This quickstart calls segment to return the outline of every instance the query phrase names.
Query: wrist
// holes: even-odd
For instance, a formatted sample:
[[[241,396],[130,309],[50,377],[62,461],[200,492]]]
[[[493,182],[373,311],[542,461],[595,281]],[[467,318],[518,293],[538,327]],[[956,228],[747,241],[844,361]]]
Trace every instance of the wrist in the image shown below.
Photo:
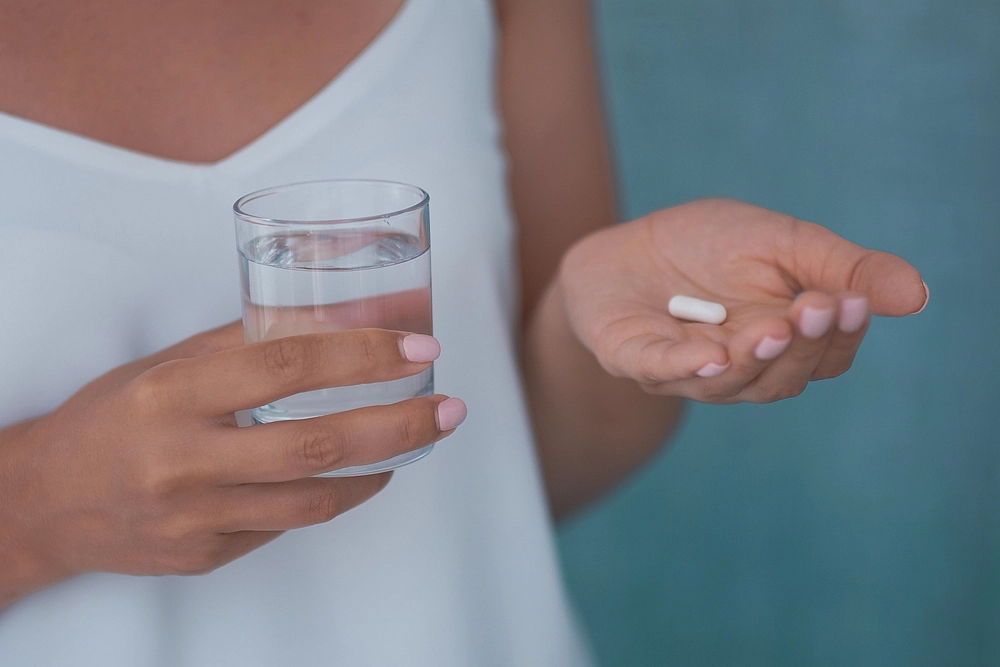
[[[71,573],[64,573],[32,546],[38,533],[32,527],[32,520],[24,499],[29,497],[19,483],[24,470],[30,469],[18,454],[31,449],[19,446],[37,420],[17,424],[0,432],[0,565],[0,611],[17,600],[69,577]]]
[[[570,348],[577,350],[573,356],[579,357],[582,353],[588,357],[593,356],[573,330],[565,300],[565,294],[559,274],[556,274],[541,294],[525,326],[525,345],[539,350],[557,348],[566,353],[570,352]]]
[[[0,545],[0,560],[4,565],[0,572],[0,610],[4,609],[16,601],[66,578],[42,560],[33,556],[25,550],[6,544]]]

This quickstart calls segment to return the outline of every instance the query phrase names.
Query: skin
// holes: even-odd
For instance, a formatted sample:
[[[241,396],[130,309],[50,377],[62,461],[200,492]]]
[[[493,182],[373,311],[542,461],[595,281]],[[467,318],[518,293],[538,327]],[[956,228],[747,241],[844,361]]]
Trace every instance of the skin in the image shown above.
[[[404,356],[406,333],[369,329],[302,335],[245,345],[239,322],[194,337],[159,353],[113,370],[84,387],[54,412],[5,430],[3,442],[3,503],[4,602],[84,571],[108,571],[135,574],[199,574],[213,569],[277,537],[281,531],[327,521],[374,495],[387,484],[390,474],[337,479],[312,478],[315,474],[347,466],[377,462],[437,441],[454,430],[439,428],[438,408],[447,398],[437,395],[311,419],[237,428],[234,411],[265,404],[300,391],[396,379],[425,371],[430,362],[413,363]]]
[[[927,296],[917,271],[896,256],[861,249],[816,226],[739,202],[712,199],[667,209],[615,228],[615,198],[586,3],[582,0],[499,0],[499,99],[510,162],[510,186],[519,226],[523,315],[522,366],[549,499],[555,516],[564,516],[607,491],[653,454],[679,418],[683,399],[766,402],[796,395],[813,379],[832,377],[848,369],[867,327],[868,312],[898,316],[919,310]],[[427,367],[403,358],[403,332],[366,331],[314,334],[244,345],[238,323],[191,339],[97,379],[52,413],[0,430],[0,606],[84,571],[193,574],[211,570],[296,527],[326,521],[370,497],[385,485],[388,475],[343,479],[310,479],[315,472],[382,459],[423,446],[452,432],[438,428],[441,395],[300,422],[236,429],[232,413],[300,390],[407,376]],[[48,4],[16,0],[0,5],[0,110],[142,152],[187,162],[216,162],[247,144],[315,94],[373,39],[399,8],[402,0],[254,0],[237,4],[223,0],[138,3],[125,0]],[[665,304],[676,292],[723,302],[731,313],[722,326],[678,322],[665,313]],[[803,334],[803,315],[827,314],[831,325],[817,336]],[[754,354],[765,338],[788,344],[776,358],[761,361]],[[852,303],[856,314],[860,298],[862,328],[849,332],[839,330]]]
[[[877,305],[879,314],[900,315],[918,310],[927,296],[917,271],[897,258],[874,252],[866,262],[870,274],[890,281],[853,284],[844,278],[859,259],[854,246],[828,233],[820,243],[800,244],[797,230],[811,227],[790,217],[736,202],[706,201],[656,212],[636,222],[598,231],[617,221],[616,203],[586,0],[501,0],[498,4],[501,26],[500,97],[511,169],[511,189],[519,226],[524,319],[523,368],[550,505],[556,517],[565,517],[607,492],[658,450],[679,419],[685,398],[716,402],[776,400],[800,394],[809,378],[829,377],[850,367],[862,335],[832,331],[816,342],[801,335],[800,318],[805,305],[836,308],[859,289]],[[713,300],[721,279],[768,284],[773,291],[733,292],[729,297],[767,299],[768,310],[741,309],[722,327],[680,324],[663,312],[670,297],[679,293]],[[644,367],[622,365],[622,358],[646,335],[647,355],[697,335],[712,339],[679,347],[658,365],[656,378],[671,372],[680,379],[672,384],[648,381]],[[746,362],[747,351],[768,335],[792,335],[788,349],[768,365]],[[719,272],[750,240],[773,246],[773,251],[743,258],[740,271]],[[711,361],[723,364],[732,357],[740,362],[714,381],[697,377],[695,369]],[[793,303],[788,287],[797,282],[811,290]],[[752,382],[753,367],[762,377],[750,391],[736,390]],[[772,284],[776,273],[786,278],[783,292]],[[711,235],[696,226],[711,216]],[[681,264],[671,247],[684,250]],[[669,270],[671,261],[685,273]]]

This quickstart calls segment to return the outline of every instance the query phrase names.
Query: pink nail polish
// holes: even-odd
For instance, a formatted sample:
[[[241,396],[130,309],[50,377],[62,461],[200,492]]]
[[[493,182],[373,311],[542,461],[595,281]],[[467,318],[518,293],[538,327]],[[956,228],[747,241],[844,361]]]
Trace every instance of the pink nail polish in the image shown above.
[[[755,350],[755,357],[759,360],[764,361],[771,360],[777,357],[787,348],[791,341],[790,337],[778,339],[769,336],[765,336],[758,345]]]
[[[439,343],[434,337],[420,334],[411,334],[404,337],[401,344],[403,355],[408,361],[416,363],[423,363],[436,360],[440,355],[441,348]]]
[[[853,333],[859,330],[864,324],[867,318],[868,313],[867,304],[867,299],[863,297],[846,298],[841,304],[838,325],[840,331],[846,333]]]
[[[440,431],[448,431],[457,427],[466,419],[467,413],[467,407],[463,401],[457,398],[449,398],[438,404],[436,411],[437,424]]]
[[[697,371],[697,375],[704,378],[709,378],[717,376],[724,372],[728,368],[730,364],[721,365],[710,362]]]
[[[925,300],[922,306],[916,311],[911,314],[918,314],[922,312],[927,306],[929,302],[929,298],[930,296],[929,292],[929,288],[926,282],[922,281],[922,284],[925,291]]]
[[[806,338],[815,339],[819,338],[827,333],[833,321],[834,311],[832,308],[824,308],[804,307],[800,321],[800,331]]]

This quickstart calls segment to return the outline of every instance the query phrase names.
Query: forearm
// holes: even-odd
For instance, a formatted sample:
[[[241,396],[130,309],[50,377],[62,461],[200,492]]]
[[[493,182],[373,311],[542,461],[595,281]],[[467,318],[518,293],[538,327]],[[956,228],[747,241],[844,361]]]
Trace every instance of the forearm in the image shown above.
[[[634,380],[615,378],[606,372],[572,332],[564,307],[558,278],[551,282],[528,321],[524,339],[523,369],[545,482],[552,511],[557,518],[562,518],[608,491],[656,452],[678,421],[683,407],[682,399],[647,394]]]
[[[30,545],[25,507],[28,500],[19,490],[18,470],[22,463],[14,446],[14,440],[22,437],[31,427],[35,420],[16,424],[0,431],[0,612],[17,600],[48,586],[62,578],[55,570],[35,554]]]

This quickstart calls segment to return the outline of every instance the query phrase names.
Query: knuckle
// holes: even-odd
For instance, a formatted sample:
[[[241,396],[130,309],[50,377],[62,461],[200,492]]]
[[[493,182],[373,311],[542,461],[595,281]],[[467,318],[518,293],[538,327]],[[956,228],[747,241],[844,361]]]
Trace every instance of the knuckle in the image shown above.
[[[717,396],[720,402],[729,401],[740,394],[744,385],[736,383],[729,383],[718,389]]]
[[[817,368],[812,377],[812,379],[817,380],[829,379],[837,377],[847,372],[852,367],[852,360]]]
[[[662,369],[668,366],[664,360],[664,354],[655,352],[647,345],[640,345],[636,341],[629,350],[627,346],[623,346],[624,357],[631,356],[633,360],[634,379],[641,384],[656,384],[663,381]],[[624,370],[628,368],[628,364],[623,362],[621,353],[616,360],[618,366]]]
[[[759,385],[755,385],[750,387],[749,387],[743,392],[742,397],[745,402],[756,404],[767,404],[772,402],[770,395],[767,389]]]
[[[219,547],[209,546],[201,546],[188,549],[175,558],[173,566],[174,573],[183,576],[194,576],[207,574],[218,568],[223,563]]]
[[[659,383],[655,384],[639,383],[639,388],[645,393],[651,395],[660,395],[665,393],[665,386],[668,383]]]
[[[368,329],[361,329],[353,331],[351,339],[353,357],[356,361],[358,376],[356,380],[360,383],[367,383],[378,375],[379,368],[382,364],[382,358],[379,352],[381,345],[376,332]]]
[[[770,403],[797,397],[804,391],[806,384],[797,384],[795,385],[782,385],[769,388],[762,390],[762,396],[763,400],[760,402]]]
[[[660,382],[653,384],[638,384],[639,388],[645,393],[652,396],[667,396],[682,397],[686,395],[683,389],[684,385],[680,383],[672,382]]]
[[[714,403],[719,400],[719,396],[713,391],[709,389],[702,389],[697,393],[699,402],[710,403]]]
[[[701,392],[702,400],[709,403],[721,403],[726,402],[739,393],[739,388],[735,389],[729,385],[717,385],[705,387]]]
[[[596,357],[599,364],[603,370],[613,377],[620,378],[626,378],[630,376],[626,369],[614,355],[605,355],[598,353]],[[640,377],[633,378],[642,384],[649,384],[644,379]]]
[[[271,377],[282,383],[301,383],[308,378],[317,364],[319,355],[316,342],[312,338],[303,336],[293,336],[272,340],[263,350],[262,362],[266,373]]]
[[[400,440],[404,443],[411,445],[416,444],[422,440],[421,434],[426,430],[421,426],[422,416],[417,410],[404,410],[397,420],[397,429]]]
[[[170,496],[180,486],[175,477],[167,471],[159,467],[148,466],[142,471],[136,484],[137,489],[141,496],[150,499],[157,500]]]
[[[166,362],[147,370],[132,380],[129,384],[129,396],[131,400],[131,408],[144,415],[169,414],[174,412],[183,393],[175,378],[173,362]]]
[[[176,463],[176,458],[165,447],[150,447],[142,457],[133,480],[134,487],[141,496],[151,499],[159,500],[169,497],[181,488],[185,486],[188,480],[184,470]]]
[[[772,397],[770,393],[760,388],[756,388],[745,391],[741,396],[742,400],[749,403],[756,404],[767,404],[775,402],[776,399]]]
[[[314,492],[310,495],[307,508],[307,520],[312,524],[329,522],[340,513],[340,504],[338,495],[331,489],[323,489]]]
[[[376,336],[371,330],[361,330],[359,333],[359,343],[361,347],[361,351],[364,359],[368,364],[373,366],[378,364],[380,360],[380,356],[378,352],[380,346]]]
[[[630,373],[629,369],[635,366],[637,362],[637,355],[634,349],[635,345],[628,342],[622,343],[614,339],[612,335],[605,332],[596,341],[593,346],[594,353],[601,367],[612,376],[622,378],[631,377],[635,380],[644,384],[653,382],[645,376],[648,369],[645,364],[635,373]]]
[[[653,369],[646,365],[644,365],[638,369],[636,381],[643,385],[653,385],[662,382],[662,378],[657,375]]]
[[[227,349],[229,337],[233,332],[242,332],[243,328],[242,321],[238,320],[218,328],[202,332],[188,339],[185,343],[190,346],[190,355],[197,356],[212,354]]]
[[[165,521],[160,530],[160,552],[163,558],[165,570],[172,574],[185,575],[195,575],[207,573],[214,569],[220,564],[221,552],[221,545],[207,537],[204,530],[199,530],[197,521],[189,516],[177,515]]]
[[[345,457],[348,444],[346,434],[340,429],[319,428],[314,426],[309,428],[299,436],[297,444],[299,459],[308,470],[328,470],[338,467]]]

